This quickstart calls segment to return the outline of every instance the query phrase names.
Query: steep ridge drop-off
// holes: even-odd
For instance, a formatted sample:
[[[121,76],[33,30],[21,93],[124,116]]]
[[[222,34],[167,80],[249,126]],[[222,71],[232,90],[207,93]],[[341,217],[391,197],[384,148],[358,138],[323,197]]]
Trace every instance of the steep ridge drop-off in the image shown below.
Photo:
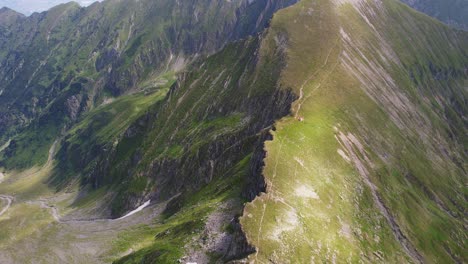
[[[303,0],[299,3],[276,14],[266,39],[274,40],[283,39],[282,45],[286,51],[286,66],[279,81],[282,87],[291,87],[300,98],[293,104],[293,115],[277,122],[272,141],[268,141],[265,148],[267,153],[263,172],[268,190],[246,206],[241,222],[249,242],[258,250],[248,258],[253,263],[356,262],[362,261],[374,263],[435,263],[466,262],[466,155],[466,101],[468,36],[465,32],[453,30],[395,1],[346,0],[326,1]]]
[[[82,114],[114,97],[140,90],[142,83],[165,73],[180,70],[197,56],[210,54],[222,48],[225,44],[263,30],[274,12],[279,9],[295,2],[295,0],[263,0],[249,1],[245,0],[229,1],[208,0],[196,1],[143,0],[139,1],[126,0],[122,1],[105,1],[81,9],[77,3],[62,4],[44,13],[36,13],[27,18],[4,8],[0,28],[0,107],[0,142],[5,142],[16,136],[1,163],[8,168],[24,168],[44,163],[47,150],[58,137],[78,120]]]
[[[229,45],[221,52],[205,60],[198,61],[182,72],[164,100],[152,106],[150,110],[138,119],[127,129],[119,133],[119,121],[115,124],[103,114],[95,115],[92,111],[90,120],[86,119],[72,130],[65,139],[62,147],[58,154],[59,162],[57,175],[53,180],[58,186],[73,180],[76,175],[81,175],[84,184],[89,184],[96,188],[108,186],[115,187],[119,194],[114,200],[113,215],[118,216],[133,209],[136,205],[150,198],[155,201],[167,199],[180,193],[185,194],[195,191],[231,169],[236,164],[252,153],[259,140],[263,139],[274,120],[288,114],[290,106],[295,97],[288,91],[277,91],[277,78],[281,69],[282,57],[276,53],[263,56],[259,52],[259,40],[255,38]],[[99,143],[101,132],[110,131],[115,134]],[[113,102],[109,107],[117,105]],[[69,174],[71,178],[63,177]]]

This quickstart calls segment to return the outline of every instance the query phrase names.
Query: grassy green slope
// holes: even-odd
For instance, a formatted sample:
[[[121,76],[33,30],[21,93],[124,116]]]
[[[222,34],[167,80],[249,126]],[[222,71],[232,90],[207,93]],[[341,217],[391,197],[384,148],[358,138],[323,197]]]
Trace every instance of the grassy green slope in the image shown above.
[[[67,182],[68,179],[77,175],[85,175],[98,166],[97,161],[103,153],[108,154],[106,151],[115,148],[124,137],[127,129],[153,106],[165,98],[170,87],[175,83],[174,74],[168,74],[149,81],[140,92],[120,97],[91,111],[83,116],[81,120],[67,132],[57,157],[59,161],[56,177],[51,180],[60,187],[62,182]],[[88,182],[85,178],[83,182]]]
[[[467,261],[464,222],[466,168],[465,141],[466,93],[467,33],[452,30],[433,20],[417,13],[396,1],[320,1],[304,0],[292,7],[281,11],[274,17],[268,38],[272,41],[281,37],[287,40],[287,67],[280,78],[284,86],[293,87],[300,98],[293,105],[294,115],[278,121],[273,141],[266,143],[267,158],[264,173],[268,186],[268,191],[246,206],[241,222],[250,242],[257,248],[257,252],[249,257],[251,262],[265,263],[270,261],[283,263],[328,262],[429,262]]]

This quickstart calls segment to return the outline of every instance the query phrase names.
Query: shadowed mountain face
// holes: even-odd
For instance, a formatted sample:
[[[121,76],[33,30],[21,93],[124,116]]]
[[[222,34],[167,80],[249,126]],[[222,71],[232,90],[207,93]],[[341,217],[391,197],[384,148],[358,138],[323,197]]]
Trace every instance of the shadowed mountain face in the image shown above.
[[[19,264],[32,258],[60,263],[67,252],[76,263],[191,263],[238,263],[303,263],[307,262],[433,263],[466,262],[465,198],[466,166],[468,33],[450,28],[396,0],[214,1],[121,0],[100,2],[85,9],[71,3],[27,18],[7,9],[2,9],[0,49],[0,105],[1,165],[5,173],[0,180],[0,198],[11,217],[4,221],[5,231],[0,231],[0,260]],[[125,220],[109,221],[150,203],[149,207]],[[26,227],[19,238],[10,238],[18,221]],[[26,246],[33,249],[31,255],[19,256],[13,249]],[[39,216],[34,223],[21,219],[29,217],[27,208]]]
[[[468,2],[463,0],[401,0],[416,9],[440,20],[454,27],[462,29],[468,32]]]

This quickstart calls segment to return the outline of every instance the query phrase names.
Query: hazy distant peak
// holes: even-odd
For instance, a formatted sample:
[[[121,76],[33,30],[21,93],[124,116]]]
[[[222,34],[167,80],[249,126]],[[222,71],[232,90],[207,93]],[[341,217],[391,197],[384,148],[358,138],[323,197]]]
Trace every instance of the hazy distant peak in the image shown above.
[[[0,7],[7,7],[21,13],[26,15],[30,15],[35,12],[42,12],[60,4],[71,2],[70,0],[0,0]],[[76,3],[82,6],[87,6],[97,1],[102,1],[100,0],[75,0]]]
[[[2,7],[1,9],[0,7],[0,14],[3,14],[1,15],[10,13],[13,14],[22,15],[22,14],[10,8],[6,7]]]
[[[14,23],[18,21],[18,19],[20,19],[24,17],[24,15],[11,9],[7,7],[4,7],[0,8],[0,25],[6,25]]]

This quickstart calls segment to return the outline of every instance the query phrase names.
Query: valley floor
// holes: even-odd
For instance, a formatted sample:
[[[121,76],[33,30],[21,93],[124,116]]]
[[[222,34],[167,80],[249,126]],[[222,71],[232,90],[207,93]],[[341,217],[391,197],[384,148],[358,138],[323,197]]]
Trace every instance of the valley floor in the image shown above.
[[[114,260],[129,254],[151,242],[153,236],[148,236],[145,244],[145,234],[146,228],[152,225],[154,220],[165,209],[165,204],[150,205],[147,203],[127,216],[117,219],[104,219],[101,213],[96,213],[99,204],[91,198],[86,201],[77,202],[77,198],[83,196],[77,189],[71,187],[65,192],[54,192],[45,183],[54,163],[50,157],[48,162],[43,168],[34,168],[24,172],[13,172],[0,175],[0,234],[0,263],[109,263]],[[131,248],[126,246],[125,241],[138,234],[140,243],[132,244]],[[54,151],[54,146],[51,150],[51,158]]]

